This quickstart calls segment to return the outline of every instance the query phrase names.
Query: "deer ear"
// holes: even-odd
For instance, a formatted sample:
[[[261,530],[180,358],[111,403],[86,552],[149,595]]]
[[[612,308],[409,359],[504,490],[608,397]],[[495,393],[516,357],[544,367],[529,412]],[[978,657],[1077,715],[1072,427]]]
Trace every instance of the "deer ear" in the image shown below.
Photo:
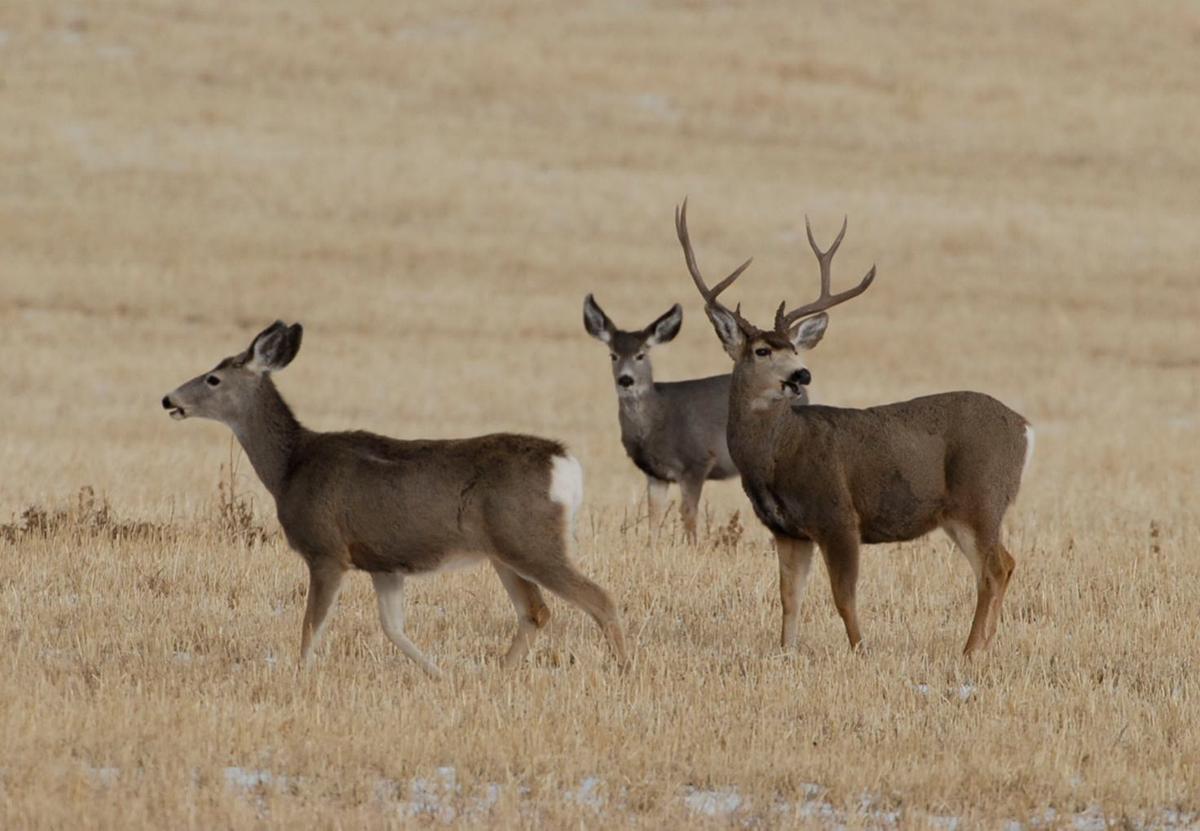
[[[643,331],[646,345],[651,347],[668,342],[675,338],[681,329],[682,321],[682,307],[676,303],[670,310],[658,318]]]
[[[593,295],[589,293],[585,299],[583,309],[583,316],[585,328],[589,335],[605,343],[611,343],[615,328],[611,321],[594,299]]]
[[[810,350],[820,342],[826,330],[829,320],[828,315],[823,312],[802,320],[790,330],[789,337],[794,347],[800,351]]]
[[[299,323],[288,326],[281,321],[277,321],[256,337],[248,350],[249,359],[246,364],[247,368],[259,373],[278,371],[283,369],[294,359],[300,348],[303,329]]]
[[[705,311],[712,324],[728,355],[736,361],[740,358],[746,341],[745,335],[731,313],[724,309],[706,304]]]

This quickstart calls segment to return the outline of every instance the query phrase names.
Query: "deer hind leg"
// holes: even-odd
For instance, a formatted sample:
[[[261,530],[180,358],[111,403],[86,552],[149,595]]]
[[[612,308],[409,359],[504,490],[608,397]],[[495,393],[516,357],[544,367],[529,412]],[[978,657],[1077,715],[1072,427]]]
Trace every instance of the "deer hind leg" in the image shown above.
[[[836,608],[843,621],[851,648],[857,650],[863,640],[856,610],[856,591],[859,562],[859,543],[857,532],[845,531],[821,542],[821,548],[830,578],[833,597]]]
[[[540,629],[548,623],[551,613],[543,598],[537,585],[525,579],[509,568],[493,560],[493,565],[516,611],[518,619],[518,629],[510,647],[502,660],[502,666],[506,669],[510,669],[518,665],[524,658],[532,646]]]
[[[562,556],[551,559],[524,558],[511,566],[515,570],[519,569],[522,577],[534,582],[583,610],[593,618],[608,641],[619,665],[625,667],[627,660],[623,630],[618,613],[608,594],[596,584],[578,572]]]
[[[310,581],[302,629],[300,660],[303,664],[309,662],[323,635],[329,612],[333,606],[340,588],[344,572],[340,565],[323,562],[310,564]]]
[[[989,644],[994,637],[999,619],[1004,598],[1015,567],[1016,561],[1003,545],[997,542],[993,548],[987,567],[996,584],[989,613],[985,644]]]
[[[403,654],[420,666],[422,670],[435,679],[441,676],[440,670],[434,664],[424,657],[418,648],[409,640],[404,631],[405,618],[404,603],[404,576],[396,573],[373,572],[371,576],[376,593],[380,618],[383,630],[390,640],[401,650]]]
[[[794,650],[798,641],[798,612],[811,568],[813,553],[813,542],[806,540],[800,540],[776,535],[775,540],[780,572],[780,591],[782,610],[781,648],[787,651]]]
[[[697,524],[699,509],[699,504],[705,479],[687,477],[680,480],[681,497],[680,502],[680,513],[686,538],[689,543],[694,545],[697,540]]]
[[[971,654],[988,645],[995,632],[1002,602],[1012,572],[1015,566],[1015,561],[999,541],[997,531],[989,528],[980,528],[959,520],[949,520],[942,525],[944,529],[967,559],[976,578],[977,602],[972,624],[964,650],[964,654]]]

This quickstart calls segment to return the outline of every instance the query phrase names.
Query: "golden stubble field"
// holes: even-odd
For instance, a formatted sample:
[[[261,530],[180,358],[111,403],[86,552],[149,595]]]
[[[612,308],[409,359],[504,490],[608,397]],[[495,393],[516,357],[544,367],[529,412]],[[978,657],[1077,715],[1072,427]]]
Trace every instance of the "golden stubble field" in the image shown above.
[[[9,827],[385,826],[447,822],[484,826],[976,826],[1179,827],[1200,822],[1200,686],[1195,675],[1200,374],[1199,13],[1194,4],[869,4],[220,3],[114,2],[95,6],[16,0],[0,12],[0,522],[0,826]],[[943,536],[866,551],[859,596],[870,651],[851,656],[820,570],[808,590],[800,653],[779,655],[775,556],[735,482],[706,490],[710,529],[693,549],[673,523],[654,541],[638,518],[641,478],[620,451],[607,357],[581,330],[580,300],[590,289],[619,323],[641,326],[677,300],[686,307],[683,333],[655,357],[660,380],[724,371],[728,364],[702,314],[673,235],[671,208],[687,193],[700,261],[711,274],[756,256],[737,289],[752,318],[814,290],[816,267],[802,235],[805,211],[824,241],[851,215],[835,274],[849,281],[877,261],[880,279],[868,294],[838,312],[811,365],[821,401],[863,406],[956,387],[988,390],[1038,427],[1038,453],[1008,527],[1018,567],[994,648],[977,661],[959,657],[974,599],[968,568]],[[616,673],[591,623],[562,603],[526,668],[504,675],[494,663],[513,631],[511,607],[489,569],[436,576],[409,592],[409,633],[447,672],[431,684],[383,638],[365,576],[350,580],[317,663],[295,668],[306,571],[278,538],[269,500],[242,459],[228,493],[229,431],[213,423],[168,421],[157,403],[166,391],[236,350],[276,317],[305,323],[304,350],[278,382],[307,426],[429,438],[516,429],[566,440],[588,470],[577,560],[619,601],[634,646],[632,671]],[[744,534],[720,533],[738,511]]]

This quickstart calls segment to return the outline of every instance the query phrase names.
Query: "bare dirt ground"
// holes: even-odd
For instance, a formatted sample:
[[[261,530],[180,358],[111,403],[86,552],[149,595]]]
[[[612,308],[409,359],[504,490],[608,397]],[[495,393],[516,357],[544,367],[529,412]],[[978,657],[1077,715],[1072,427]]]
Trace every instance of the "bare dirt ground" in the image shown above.
[[[0,826],[381,826],[447,822],[484,826],[723,825],[892,827],[1185,826],[1200,823],[1200,712],[1196,477],[1200,458],[1200,197],[1200,14],[1193,3],[767,4],[234,3],[114,2],[96,6],[15,0],[0,10],[0,519]],[[607,356],[581,329],[581,297],[592,290],[618,322],[643,325],[677,300],[686,306],[683,334],[655,357],[660,380],[724,371],[729,365],[703,316],[672,231],[672,207],[687,193],[701,263],[714,273],[756,256],[737,290],[752,318],[815,291],[815,263],[802,235],[806,211],[824,241],[851,216],[834,279],[852,280],[876,261],[880,278],[865,296],[838,311],[811,364],[820,401],[859,406],[961,387],[990,391],[1037,426],[1038,453],[1008,527],[1018,567],[995,645],[981,660],[960,658],[974,598],[968,568],[943,536],[867,550],[859,595],[870,652],[852,656],[820,575],[808,589],[800,653],[779,655],[775,556],[735,482],[707,488],[708,531],[690,548],[673,522],[653,541],[639,519],[641,478],[620,451]],[[269,500],[242,459],[229,483],[229,431],[210,422],[171,423],[158,406],[162,394],[236,350],[276,317],[305,323],[304,350],[278,382],[307,426],[433,438],[513,429],[566,440],[588,470],[578,561],[619,600],[634,646],[633,670],[617,674],[590,622],[562,603],[527,667],[507,675],[494,665],[514,626],[507,598],[487,569],[432,577],[409,594],[410,633],[449,676],[432,685],[383,638],[365,577],[348,581],[323,654],[308,671],[295,667],[306,572],[279,539]]]

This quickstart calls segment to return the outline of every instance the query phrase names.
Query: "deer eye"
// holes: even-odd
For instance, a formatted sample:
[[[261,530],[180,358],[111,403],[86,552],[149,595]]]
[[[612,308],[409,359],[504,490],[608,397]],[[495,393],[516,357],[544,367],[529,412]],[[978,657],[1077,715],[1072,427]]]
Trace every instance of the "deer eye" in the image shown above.
[[[205,379],[205,383],[211,387],[216,387],[221,383],[221,379],[217,375],[209,374]]]
[[[640,353],[635,356],[636,361],[641,361],[645,359],[645,355],[644,353]]]
[[[760,347],[755,350],[755,354],[760,357],[769,357],[772,351],[770,348],[764,347]]]
[[[617,358],[616,354],[614,353],[610,353],[610,359],[614,362],[616,362]]]

